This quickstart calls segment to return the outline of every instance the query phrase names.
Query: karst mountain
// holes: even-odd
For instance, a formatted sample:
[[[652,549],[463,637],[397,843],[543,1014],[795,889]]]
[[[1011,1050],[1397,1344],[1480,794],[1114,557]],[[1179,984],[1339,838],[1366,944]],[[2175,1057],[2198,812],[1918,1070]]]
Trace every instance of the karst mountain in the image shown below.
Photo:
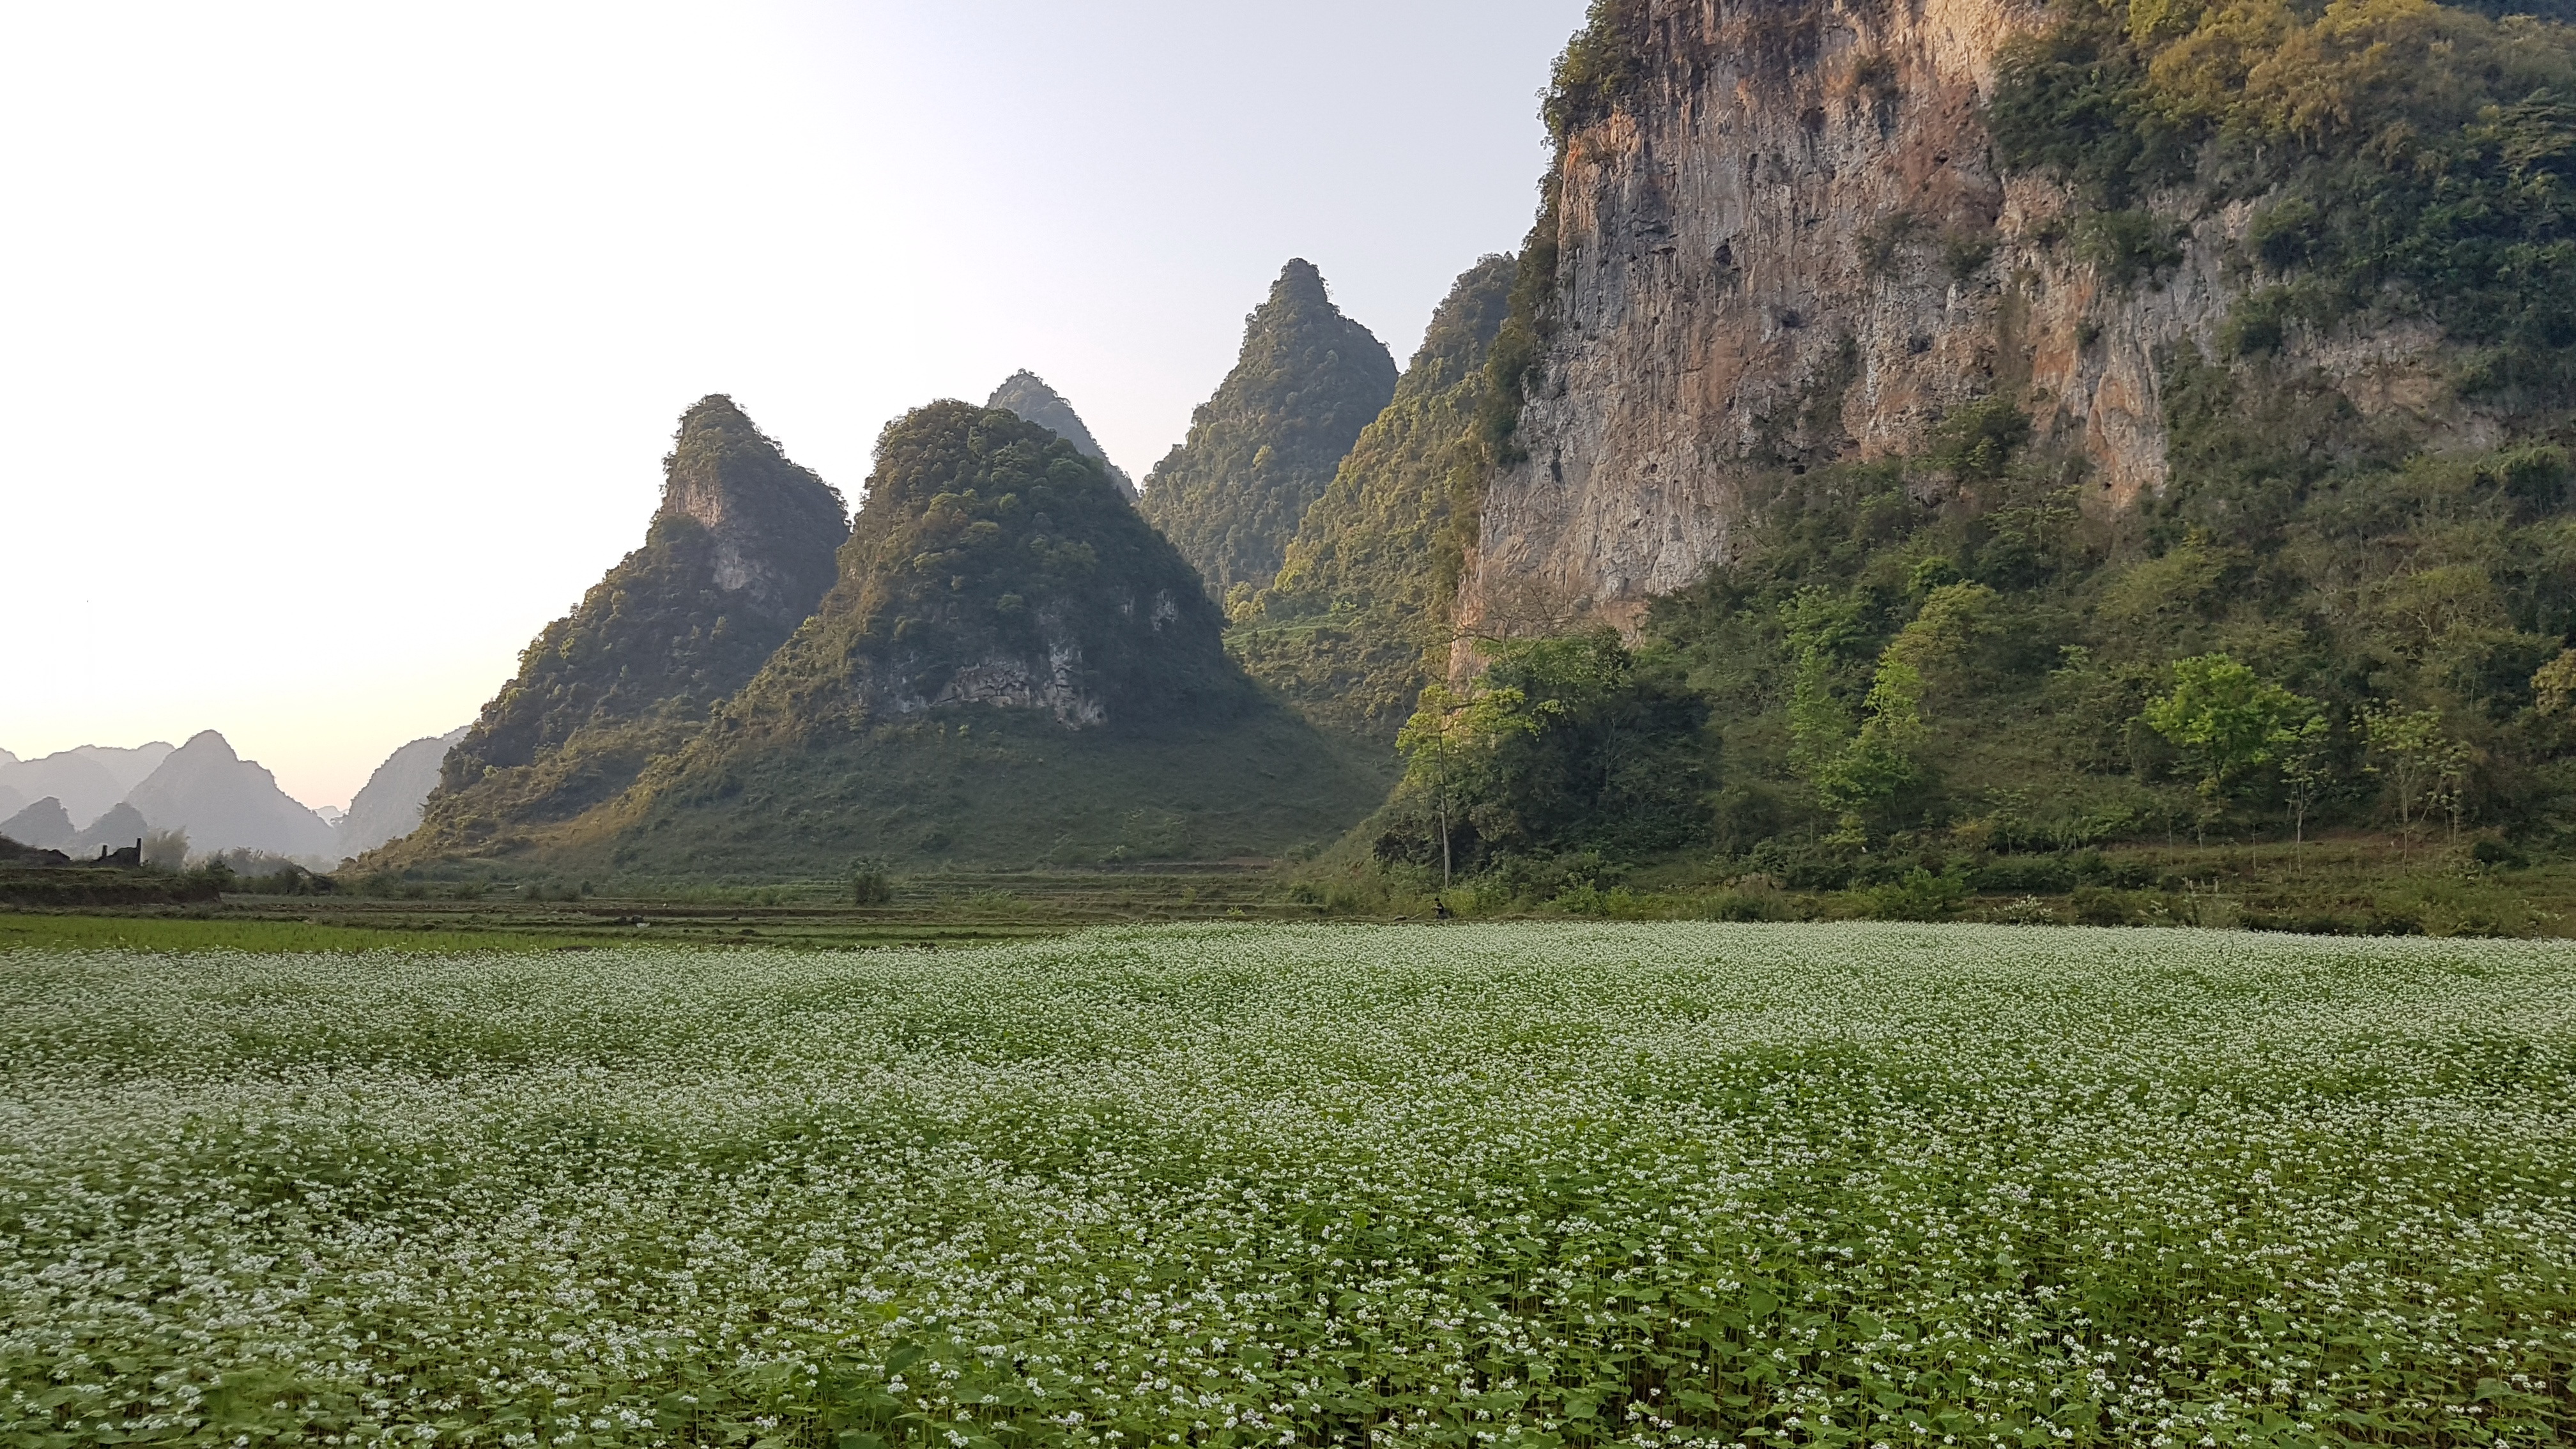
[[[0,837],[24,846],[52,849],[64,849],[76,836],[78,827],[60,799],[47,795],[22,807],[0,823]]]
[[[439,786],[442,766],[449,751],[464,740],[470,727],[462,727],[446,735],[411,741],[397,749],[372,773],[366,785],[354,797],[346,815],[335,824],[340,854],[349,857],[359,856],[411,833],[420,823],[427,798]]]
[[[1075,446],[1078,451],[1098,462],[1131,502],[1137,495],[1135,484],[1125,471],[1112,463],[1071,404],[1042,378],[1025,369],[1014,374],[993,391],[985,406],[1006,410],[1050,430]]]
[[[547,626],[523,654],[521,668],[446,756],[439,786],[403,848],[413,855],[480,848],[577,815],[624,792],[652,761],[685,745],[717,705],[743,686],[811,612],[835,579],[834,553],[849,534],[844,502],[837,490],[791,460],[726,396],[708,396],[684,413],[644,544],[613,567],[570,614]]]
[[[131,748],[86,745],[23,761],[11,755],[0,762],[0,805],[15,795],[19,804],[7,807],[13,810],[46,797],[56,798],[75,821],[88,824],[119,802],[171,754],[174,747],[164,741]]]
[[[336,860],[334,830],[316,814],[284,793],[268,768],[240,757],[222,734],[209,730],[194,736],[170,754],[121,803],[153,829],[185,831],[194,852],[241,849],[324,863]],[[117,834],[124,837],[134,821],[121,821]]]
[[[1151,471],[1140,503],[1144,512],[1200,574],[1211,597],[1226,601],[1237,589],[1252,592],[1270,584],[1307,510],[1323,492],[1361,431],[1387,406],[1398,375],[1389,351],[1368,329],[1339,312],[1318,269],[1302,258],[1288,262],[1264,303],[1249,316],[1238,362],[1209,401],[1197,408],[1187,438]]]
[[[1517,268],[1513,258],[1491,256],[1461,276],[1435,314],[1388,407],[1362,432],[1323,494],[1306,512],[1274,582],[1243,614],[1228,643],[1248,670],[1324,726],[1387,745],[1411,711],[1422,688],[1447,667],[1449,606],[1465,548],[1453,525],[1453,506],[1470,505],[1489,454],[1477,429],[1489,396],[1486,363],[1507,314]]]
[[[1005,411],[943,401],[887,428],[838,580],[816,615],[683,752],[656,766],[628,799],[568,832],[558,855],[644,873],[834,865],[863,857],[1015,864],[1264,854],[1331,837],[1367,811],[1379,789],[1302,720],[1254,687],[1223,653],[1220,615],[1174,547],[1141,519],[1102,465],[1056,433]]]

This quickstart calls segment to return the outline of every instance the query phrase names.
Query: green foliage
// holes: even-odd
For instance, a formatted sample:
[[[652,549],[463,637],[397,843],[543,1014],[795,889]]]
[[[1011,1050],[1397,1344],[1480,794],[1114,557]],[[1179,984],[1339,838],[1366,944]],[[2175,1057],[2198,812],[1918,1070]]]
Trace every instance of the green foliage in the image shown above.
[[[2373,709],[2364,714],[2364,733],[2368,748],[2367,772],[2385,781],[2390,801],[2398,812],[2401,830],[2411,835],[2418,820],[2439,813],[2450,814],[2456,835],[2464,804],[2464,791],[2476,759],[2472,748],[2448,734],[2439,709],[2401,710]]]
[[[1210,597],[1225,600],[1238,584],[1257,590],[1270,585],[1307,510],[1326,488],[1359,435],[1388,405],[1398,379],[1392,357],[1371,332],[1336,309],[1316,268],[1301,259],[1288,263],[1265,303],[1248,318],[1240,359],[1218,390],[1194,415],[1189,435],[1149,475],[1140,507],[1204,579]]]
[[[2301,278],[2300,311],[2319,320],[2380,304],[2393,284],[2459,340],[2495,348],[2477,382],[2520,400],[2546,399],[2568,379],[2576,332],[2576,291],[2564,283],[2576,263],[2576,40],[2565,26],[2528,18],[2495,19],[2426,0],[2350,0],[2300,9],[2272,0],[2136,0],[2123,7],[2085,5],[2054,29],[2006,50],[1987,119],[2007,168],[2051,172],[2075,184],[2094,210],[2081,221],[2081,254],[2125,284],[2178,257],[2158,218],[2138,206],[2148,192],[2196,178],[2225,192],[2269,198],[2247,237],[2252,257],[2274,273]],[[2288,312],[2278,299],[2232,319],[2229,350],[2251,355],[2277,348]]]
[[[1974,887],[1966,873],[1954,870],[1938,874],[1919,868],[1911,870],[1896,882],[1873,889],[1868,896],[1871,913],[1875,919],[1898,921],[1931,921],[1952,918],[1973,893]]]
[[[2088,212],[2078,226],[2077,256],[2095,265],[2115,286],[2128,286],[2180,262],[2184,253],[2153,213],[2139,209]]]
[[[1385,411],[1363,432],[1319,501],[1307,511],[1275,582],[1238,614],[1226,642],[1253,677],[1274,686],[1321,725],[1368,739],[1390,741],[1417,697],[1445,665],[1448,614],[1462,563],[1452,524],[1453,509],[1472,506],[1487,455],[1473,433],[1488,386],[1486,360],[1507,312],[1516,265],[1509,257],[1491,257],[1461,277],[1435,317]]]
[[[1711,825],[1707,797],[1715,778],[1703,731],[1708,708],[1661,656],[1630,652],[1612,632],[1594,634],[1487,644],[1485,669],[1475,685],[1462,693],[1434,685],[1401,738],[1411,762],[1396,796],[1370,827],[1379,858],[1437,868],[1480,869],[1511,857],[1591,851],[1611,860],[1631,860],[1704,841]]]
[[[2322,734],[2326,726],[2317,703],[2260,678],[2251,668],[2220,652],[2174,662],[2171,691],[2150,702],[2142,717],[2152,729],[2186,753],[2202,773],[2199,789],[2212,800],[2224,797],[2257,771],[2283,764],[2302,744]]]
[[[2019,412],[2000,400],[1955,410],[1916,459],[1813,469],[1755,486],[1736,556],[1694,588],[1658,603],[1648,629],[1708,701],[1729,769],[1720,840],[1740,857],[1776,838],[1792,859],[1816,862],[1798,888],[1841,888],[1859,852],[1945,835],[1969,849],[2061,850],[2194,829],[2305,840],[2312,825],[2371,826],[2384,793],[2389,823],[2410,829],[2428,813],[2533,839],[2576,839],[2575,665],[2557,665],[2576,632],[2576,532],[2561,449],[2524,440],[2483,453],[2426,453],[2301,381],[2183,356],[2165,376],[2172,482],[2133,514],[2087,516],[2080,471],[2031,447]],[[2464,752],[2401,803],[2367,746],[2373,711],[2435,709]]]
[[[893,877],[888,863],[882,859],[870,857],[861,861],[852,870],[849,883],[851,903],[860,906],[881,906],[891,903],[894,897]]]
[[[1649,19],[1648,0],[1592,0],[1585,25],[1556,61],[1542,113],[1552,138],[1561,146],[1575,130],[1603,119],[1632,97],[1644,78]]]
[[[838,582],[816,613],[685,751],[656,765],[634,793],[555,846],[565,860],[657,875],[820,866],[855,856],[1026,865],[1162,856],[1270,855],[1335,834],[1366,813],[1380,786],[1306,725],[1262,694],[1225,658],[1220,614],[1176,549],[1140,517],[1095,458],[1009,412],[944,401],[915,411],[886,428]]]

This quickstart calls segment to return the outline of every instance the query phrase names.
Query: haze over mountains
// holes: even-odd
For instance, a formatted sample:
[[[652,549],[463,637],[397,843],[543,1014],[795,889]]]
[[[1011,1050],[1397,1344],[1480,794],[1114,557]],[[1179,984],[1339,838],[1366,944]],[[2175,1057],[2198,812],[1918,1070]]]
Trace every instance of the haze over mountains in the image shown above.
[[[195,855],[249,850],[325,867],[412,828],[435,781],[439,761],[464,731],[407,745],[380,768],[347,817],[305,806],[284,793],[266,768],[240,758],[219,732],[204,731],[179,748],[159,742],[136,748],[86,746],[27,762],[0,750],[0,837],[85,858],[159,832],[182,832]]]

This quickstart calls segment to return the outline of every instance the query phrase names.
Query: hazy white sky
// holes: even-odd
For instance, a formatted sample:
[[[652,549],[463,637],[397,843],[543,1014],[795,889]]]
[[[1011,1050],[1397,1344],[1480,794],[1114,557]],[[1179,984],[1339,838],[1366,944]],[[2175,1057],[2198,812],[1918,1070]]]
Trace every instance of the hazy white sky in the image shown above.
[[[1141,478],[1230,365],[1243,319],[1288,256],[1306,255],[1402,361],[1453,275],[1526,231],[1544,158],[1534,99],[1584,0],[833,0],[238,3],[0,0],[0,580],[0,745],[23,755],[220,730],[309,804],[343,804],[392,747],[470,720],[538,629],[641,538],[677,414],[705,392],[730,392],[795,457],[857,497],[881,425],[933,397],[982,396],[1013,368],[1033,367],[1069,395],[1115,458]]]

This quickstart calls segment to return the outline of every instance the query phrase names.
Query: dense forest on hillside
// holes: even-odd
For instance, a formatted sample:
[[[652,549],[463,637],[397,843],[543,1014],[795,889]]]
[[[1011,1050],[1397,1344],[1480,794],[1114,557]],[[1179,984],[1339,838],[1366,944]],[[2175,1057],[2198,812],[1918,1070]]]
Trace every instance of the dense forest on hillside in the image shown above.
[[[570,614],[549,624],[523,653],[519,670],[445,759],[420,829],[396,850],[414,856],[508,840],[536,827],[566,820],[617,796],[655,760],[686,744],[714,708],[750,680],[814,607],[832,581],[834,551],[848,532],[842,497],[816,475],[790,461],[729,398],[710,395],[687,410],[665,464],[665,490],[642,545],[613,567]]]
[[[1308,261],[1289,261],[1263,304],[1248,319],[1239,361],[1213,396],[1195,412],[1188,438],[1154,467],[1140,506],[1204,579],[1213,599],[1238,602],[1270,584],[1299,525],[1361,433],[1386,407],[1398,379],[1393,359],[1378,338],[1334,307],[1322,276]]]
[[[2405,0],[2348,0],[2322,7],[2077,2],[2005,56],[1988,116],[2004,166],[2062,182],[2079,201],[2062,245],[2121,287],[2157,287],[2183,218],[2235,200],[2256,208],[2235,267],[2240,296],[2213,348],[2177,347],[2162,364],[2172,482],[2134,511],[2087,510],[2081,459],[2033,442],[2032,400],[2006,389],[1949,417],[1915,456],[1786,472],[1760,481],[1738,556],[1654,609],[1641,637],[1488,642],[1481,678],[1431,692],[1406,733],[1409,777],[1370,829],[1377,857],[1410,868],[1527,876],[1527,862],[1714,853],[1814,889],[2143,839],[2292,840],[2353,827],[2509,860],[2576,838],[2576,533],[2568,425],[2576,341],[2576,50],[2563,26]],[[2443,418],[2357,408],[2312,362],[2315,346],[2419,319],[2443,329],[2459,404]],[[1642,76],[1644,6],[1604,0],[1562,62],[1547,113],[1560,139],[1630,100]],[[1552,326],[1545,216],[1488,371],[1484,437],[1506,450],[1524,376]]]
[[[628,799],[581,825],[579,850],[612,866],[666,873],[879,859],[1062,863],[1274,852],[1332,834],[1364,814],[1382,786],[1240,673],[1221,646],[1222,617],[1174,546],[1142,521],[1101,461],[1014,413],[951,401],[932,404],[888,425],[836,583],[817,611],[685,750],[658,763]]]
[[[1228,645],[1254,676],[1278,689],[1321,725],[1390,745],[1425,685],[1445,673],[1449,643],[1447,602],[1456,590],[1461,560],[1452,515],[1458,499],[1469,499],[1487,455],[1473,432],[1488,390],[1485,362],[1506,313],[1516,265],[1509,257],[1491,257],[1460,277],[1437,312],[1386,409],[1363,431],[1320,498],[1306,512],[1274,584],[1237,606]]]

